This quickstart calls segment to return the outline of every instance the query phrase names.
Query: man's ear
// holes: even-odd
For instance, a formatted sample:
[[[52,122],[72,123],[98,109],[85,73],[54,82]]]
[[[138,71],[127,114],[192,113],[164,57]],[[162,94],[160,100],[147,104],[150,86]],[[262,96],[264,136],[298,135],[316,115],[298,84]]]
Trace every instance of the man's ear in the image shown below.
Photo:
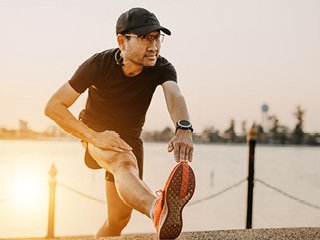
[[[124,44],[126,40],[124,36],[121,34],[117,34],[117,40],[119,47],[120,50],[124,50],[125,49],[125,45]]]

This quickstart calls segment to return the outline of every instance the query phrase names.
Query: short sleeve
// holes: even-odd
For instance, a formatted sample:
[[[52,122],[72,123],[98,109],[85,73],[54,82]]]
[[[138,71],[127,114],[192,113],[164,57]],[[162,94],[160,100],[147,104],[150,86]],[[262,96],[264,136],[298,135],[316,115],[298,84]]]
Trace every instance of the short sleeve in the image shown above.
[[[74,74],[68,82],[75,91],[79,93],[83,93],[86,89],[93,85],[97,79],[97,72],[96,55],[95,55],[90,58],[80,65]]]
[[[172,81],[177,82],[177,74],[175,69],[173,65],[168,61],[164,58],[161,58],[158,65],[160,73],[159,72],[160,77],[159,81],[159,85],[161,85],[165,82],[168,81]]]

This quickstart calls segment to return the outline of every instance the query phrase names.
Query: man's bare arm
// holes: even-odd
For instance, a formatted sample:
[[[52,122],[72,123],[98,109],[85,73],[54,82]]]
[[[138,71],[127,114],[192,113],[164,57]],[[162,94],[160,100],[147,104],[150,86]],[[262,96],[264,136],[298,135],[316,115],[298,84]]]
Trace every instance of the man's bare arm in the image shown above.
[[[179,88],[176,82],[168,81],[162,84],[162,85],[169,113],[174,124],[179,120],[190,120],[185,100],[181,93]],[[170,152],[174,150],[174,157],[177,162],[182,161],[192,161],[193,152],[193,148],[192,133],[190,130],[186,130],[178,129],[175,135],[169,142],[168,147],[168,151]]]
[[[162,85],[167,105],[168,110],[170,114],[172,120],[174,124],[179,120],[183,119],[185,120],[189,120],[189,116],[186,103],[184,98],[181,93],[179,88],[176,82],[171,81],[167,81]]]
[[[84,124],[76,119],[73,115],[68,109],[78,98],[81,94],[77,93],[70,85],[69,83],[65,83],[62,87],[57,90],[49,100],[45,108],[45,115],[52,119],[54,121],[61,127],[68,132],[81,139],[87,142],[91,142],[92,139],[95,132]]]
[[[68,108],[78,99],[81,94],[77,93],[70,85],[68,82],[59,89],[53,95],[49,100],[45,108],[45,115],[49,117],[65,130],[70,133],[86,142],[91,143],[94,145],[103,149],[108,149],[116,151],[131,150],[131,147],[122,140],[116,132],[110,131],[101,132],[97,132],[93,130],[75,118]]]

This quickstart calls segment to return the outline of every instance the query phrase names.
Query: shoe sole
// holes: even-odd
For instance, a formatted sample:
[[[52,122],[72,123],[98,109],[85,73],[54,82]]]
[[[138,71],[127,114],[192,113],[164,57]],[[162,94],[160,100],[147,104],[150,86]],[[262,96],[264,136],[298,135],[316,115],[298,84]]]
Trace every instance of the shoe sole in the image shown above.
[[[181,234],[183,222],[182,217],[182,211],[184,207],[189,201],[192,197],[194,193],[195,187],[195,176],[193,171],[191,167],[186,163],[181,163],[177,168],[173,174],[165,192],[165,199],[163,212],[161,217],[161,221],[159,227],[160,231],[158,231],[159,237],[161,239],[173,239],[177,238]]]

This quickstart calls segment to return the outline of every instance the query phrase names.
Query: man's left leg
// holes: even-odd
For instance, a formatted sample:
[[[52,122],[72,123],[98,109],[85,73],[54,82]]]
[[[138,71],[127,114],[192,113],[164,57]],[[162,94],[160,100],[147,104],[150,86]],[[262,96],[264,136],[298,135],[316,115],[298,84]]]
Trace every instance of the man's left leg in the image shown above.
[[[107,218],[103,225],[100,228],[94,237],[96,237],[119,236],[124,228],[128,223],[131,217],[132,209],[123,202],[120,198],[114,183],[110,181],[106,181],[106,185],[107,207]]]

